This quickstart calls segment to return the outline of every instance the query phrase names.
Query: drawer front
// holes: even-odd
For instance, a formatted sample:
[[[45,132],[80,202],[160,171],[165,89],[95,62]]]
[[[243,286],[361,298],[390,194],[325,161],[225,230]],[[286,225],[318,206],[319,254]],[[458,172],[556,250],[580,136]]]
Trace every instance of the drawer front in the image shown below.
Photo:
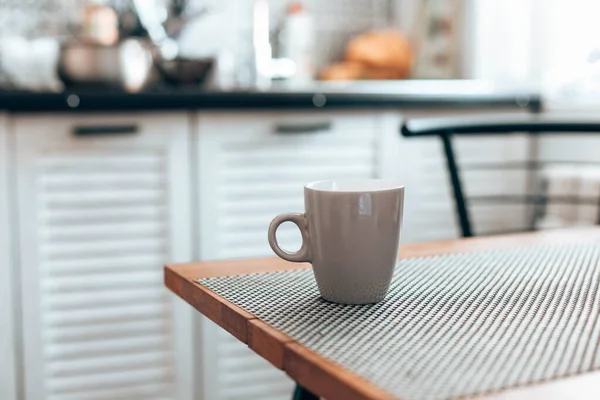
[[[14,118],[14,124],[17,128],[19,134],[34,135],[37,147],[49,147],[65,144],[73,148],[92,146],[111,146],[116,147],[129,144],[139,145],[141,136],[145,144],[161,144],[165,142],[165,135],[176,134],[183,130],[187,131],[188,115],[184,113],[162,113],[158,115],[142,115],[141,114],[97,114],[75,115],[45,115],[21,116]]]

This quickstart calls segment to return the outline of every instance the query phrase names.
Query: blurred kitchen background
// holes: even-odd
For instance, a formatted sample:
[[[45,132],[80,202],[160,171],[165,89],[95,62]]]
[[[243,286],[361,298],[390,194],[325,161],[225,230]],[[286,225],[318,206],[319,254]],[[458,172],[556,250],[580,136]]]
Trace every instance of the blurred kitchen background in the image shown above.
[[[455,238],[459,234],[442,148],[436,139],[404,139],[398,129],[406,118],[497,114],[516,115],[569,113],[594,118],[600,108],[600,3],[594,0],[307,0],[299,2],[276,0],[113,0],[0,0],[0,354],[0,400],[158,399],[243,400],[289,398],[294,384],[282,373],[165,291],[161,269],[166,262],[272,256],[265,237],[268,224],[277,213],[303,210],[302,185],[313,180],[345,178],[389,178],[405,183],[407,190],[403,242]],[[555,195],[600,198],[600,141],[597,137],[571,134],[540,138],[519,135],[488,137],[483,134],[455,140],[461,165],[545,163],[540,171],[464,169],[463,178],[468,195],[526,195],[543,191]],[[597,205],[552,204],[540,210],[527,204],[474,204],[471,210],[477,235],[533,227],[537,229],[597,224]],[[280,229],[280,242],[297,248],[300,236],[293,226]]]
[[[407,78],[482,79],[542,86],[546,89],[589,92],[593,71],[598,54],[594,16],[599,6],[589,0],[578,0],[568,5],[558,0],[536,0],[497,2],[480,0],[348,0],[291,2],[280,0],[259,1],[167,0],[0,0],[0,68],[3,86],[40,90],[56,90],[94,80],[118,81],[132,91],[167,81],[172,84],[210,84],[220,89],[269,87],[264,74],[280,83],[297,84],[317,79],[403,79]],[[83,64],[78,57],[111,50],[94,48],[98,45],[113,47],[115,64],[126,61],[125,71],[116,71],[118,66],[94,65],[90,60]],[[210,63],[211,83],[204,80],[202,62]],[[148,64],[148,53],[152,53],[153,67]],[[363,48],[377,45],[370,54]],[[380,35],[387,30],[394,30],[394,34]],[[384,57],[382,48],[391,52]],[[119,46],[123,54],[116,55]]]

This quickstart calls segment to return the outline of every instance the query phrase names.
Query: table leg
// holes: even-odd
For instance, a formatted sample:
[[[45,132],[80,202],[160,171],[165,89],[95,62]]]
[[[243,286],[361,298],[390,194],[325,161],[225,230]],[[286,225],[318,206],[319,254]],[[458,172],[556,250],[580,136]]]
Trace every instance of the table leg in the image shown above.
[[[315,395],[306,389],[300,386],[301,385],[296,385],[293,395],[293,400],[319,400],[319,397]]]

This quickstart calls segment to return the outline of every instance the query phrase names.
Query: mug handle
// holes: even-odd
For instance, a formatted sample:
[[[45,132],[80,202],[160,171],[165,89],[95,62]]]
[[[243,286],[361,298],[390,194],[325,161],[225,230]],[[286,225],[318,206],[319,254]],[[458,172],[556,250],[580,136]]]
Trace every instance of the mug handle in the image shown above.
[[[268,234],[268,242],[275,254],[285,260],[293,262],[311,262],[310,242],[306,217],[305,214],[297,213],[290,213],[288,214],[281,214],[275,217],[269,225]],[[299,228],[302,238],[302,244],[300,249],[296,252],[289,252],[282,249],[277,242],[276,233],[277,230],[282,223],[287,221],[292,222]]]

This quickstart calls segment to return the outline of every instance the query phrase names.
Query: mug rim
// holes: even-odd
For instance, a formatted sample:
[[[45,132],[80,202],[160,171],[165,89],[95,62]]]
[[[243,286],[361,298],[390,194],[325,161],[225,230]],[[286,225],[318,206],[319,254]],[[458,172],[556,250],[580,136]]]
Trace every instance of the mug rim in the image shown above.
[[[305,190],[310,190],[318,192],[345,193],[378,192],[392,191],[399,190],[403,190],[405,186],[391,180],[379,179],[329,179],[310,182],[304,185]],[[327,187],[327,185],[333,186],[336,182],[340,187],[339,189]]]

